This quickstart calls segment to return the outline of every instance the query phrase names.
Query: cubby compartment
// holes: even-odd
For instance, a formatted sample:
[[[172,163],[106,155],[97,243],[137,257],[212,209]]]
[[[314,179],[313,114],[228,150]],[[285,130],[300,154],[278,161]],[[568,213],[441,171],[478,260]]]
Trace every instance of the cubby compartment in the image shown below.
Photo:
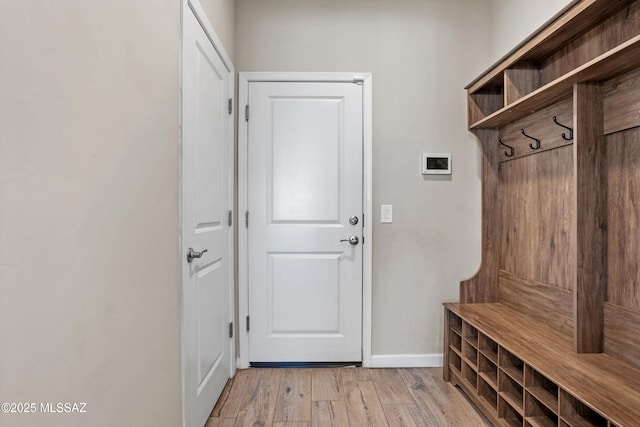
[[[542,78],[540,69],[534,64],[525,63],[512,66],[504,71],[504,101],[507,106],[517,101],[523,97],[536,90],[542,86]]]
[[[449,350],[448,359],[449,365],[449,369],[454,369],[457,373],[461,373],[461,366],[462,360],[460,354],[450,347]]]
[[[528,365],[525,368],[525,388],[529,393],[556,415],[558,414],[558,387],[555,383],[544,376]]]
[[[523,427],[523,416],[515,409],[501,396],[498,399],[498,417],[504,422],[506,426],[519,427]]]
[[[558,425],[558,414],[548,408],[546,404],[541,403],[537,398],[527,391],[525,393],[525,419],[530,426],[535,427],[553,427]]]
[[[464,380],[468,382],[473,389],[477,389],[477,373],[476,368],[472,366],[464,359],[462,362],[462,376]]]
[[[479,375],[478,382],[478,396],[486,402],[489,406],[495,410],[497,410],[497,403],[498,395],[496,389],[492,385],[488,384],[486,380],[483,376]]]
[[[462,329],[462,336],[464,341],[470,344],[477,349],[478,345],[478,330],[473,326],[467,322],[463,322]]]
[[[462,320],[460,317],[453,313],[449,311],[448,314],[449,329],[457,334],[457,335],[462,336]]]
[[[504,90],[501,84],[501,86],[485,87],[469,95],[468,110],[468,119],[470,125],[483,119],[501,109],[504,107]]]
[[[519,384],[510,376],[506,375],[504,371],[499,370],[499,376],[498,380],[499,392],[500,397],[510,404],[519,414],[523,415],[523,386]]]
[[[494,390],[498,390],[497,382],[498,374],[498,369],[496,364],[491,360],[484,355],[485,354],[480,353],[478,357],[478,372],[480,377],[484,379],[487,384],[491,386]]]
[[[495,364],[498,365],[498,344],[493,340],[487,336],[479,332],[478,345],[478,350]]]
[[[606,419],[596,412],[563,390],[560,390],[560,415],[563,421],[570,427],[608,427],[609,423]]]
[[[449,332],[449,346],[454,348],[460,352],[462,351],[462,337],[453,331],[451,329]]]
[[[521,386],[525,385],[523,381],[524,371],[524,365],[523,361],[504,348],[500,347],[499,350],[499,368],[509,376]]]
[[[462,355],[464,360],[476,371],[478,370],[478,352],[476,348],[468,342],[465,339],[462,344]]]

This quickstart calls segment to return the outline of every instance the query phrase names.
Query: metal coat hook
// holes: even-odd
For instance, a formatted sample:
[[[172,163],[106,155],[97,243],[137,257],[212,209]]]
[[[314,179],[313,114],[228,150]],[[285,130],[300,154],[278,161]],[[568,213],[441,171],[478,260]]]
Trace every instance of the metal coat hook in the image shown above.
[[[510,149],[510,152],[505,151],[504,153],[507,157],[511,157],[514,156],[514,151],[515,151],[513,147],[503,143],[501,137],[499,137],[498,140],[499,144],[500,144]]]
[[[566,133],[562,133],[562,138],[566,140],[571,140],[574,138],[573,133],[573,129],[570,127],[563,125],[557,121],[557,117],[553,115],[553,119],[554,123],[568,130],[569,130],[569,137],[566,136]]]
[[[540,139],[535,138],[526,134],[524,129],[521,129],[521,132],[524,136],[533,140],[536,141],[536,145],[535,146],[530,143],[529,145],[531,149],[536,150],[540,148],[541,144],[541,143]]]

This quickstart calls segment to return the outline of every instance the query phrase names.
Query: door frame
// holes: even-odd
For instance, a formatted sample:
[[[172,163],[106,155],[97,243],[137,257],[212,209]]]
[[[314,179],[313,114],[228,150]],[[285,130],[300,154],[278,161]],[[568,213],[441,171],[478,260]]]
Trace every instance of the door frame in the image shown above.
[[[184,34],[186,15],[192,12],[222,61],[229,75],[229,95],[235,99],[235,70],[232,63],[203,8],[198,0],[182,0],[180,60],[180,115],[179,119],[180,127],[179,199],[179,238],[180,286],[181,357],[182,403],[182,425],[186,427],[186,401],[187,397],[186,388],[186,378],[187,372],[186,365],[185,324],[184,320],[183,293],[185,285],[185,278],[188,273],[183,270],[183,260],[187,249],[183,240],[184,218],[183,213],[185,208],[184,201],[184,142],[182,134],[184,107],[184,99],[182,90],[184,83],[184,52],[186,48]],[[235,133],[235,108],[228,117],[229,122],[228,129],[229,129],[226,143],[229,145],[228,171],[229,193],[229,209],[234,210],[235,194],[235,149],[234,145]],[[235,260],[235,247],[234,230],[231,226],[229,239],[228,256],[229,264],[228,269],[229,321],[234,322],[235,314]],[[236,370],[236,350],[235,341],[231,341],[229,359],[229,378],[234,377]]]
[[[238,291],[239,347],[238,368],[245,369],[249,367],[249,334],[246,327],[246,320],[249,313],[248,254],[248,237],[247,228],[243,225],[245,220],[244,215],[248,208],[248,148],[247,144],[248,134],[247,123],[244,118],[244,109],[248,102],[249,82],[347,82],[352,83],[361,82],[363,89],[363,210],[364,218],[363,237],[367,243],[363,245],[362,346],[362,363],[364,367],[371,367],[372,283],[372,214],[373,210],[372,181],[372,73],[316,72],[240,72],[238,78],[238,207],[236,219],[238,227]]]

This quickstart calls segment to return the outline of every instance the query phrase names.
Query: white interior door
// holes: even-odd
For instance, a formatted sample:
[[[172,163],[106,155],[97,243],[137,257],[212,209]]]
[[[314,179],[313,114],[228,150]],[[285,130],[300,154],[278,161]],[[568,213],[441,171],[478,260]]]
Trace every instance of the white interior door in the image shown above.
[[[248,157],[248,266],[250,327],[249,336],[249,362],[353,362],[362,360],[362,301],[363,141],[362,86],[354,83],[306,82],[249,82]],[[350,217],[357,219],[357,224],[350,223]]]
[[[231,340],[229,336],[230,310],[230,248],[232,235],[228,219],[230,204],[229,175],[232,138],[230,132],[231,119],[227,107],[230,90],[231,73],[227,69],[192,12],[188,9],[185,15],[183,56],[183,121],[182,134],[183,176],[182,191],[183,351],[185,421],[188,427],[202,427],[230,376]],[[188,248],[193,248],[196,257],[189,262],[187,258]]]

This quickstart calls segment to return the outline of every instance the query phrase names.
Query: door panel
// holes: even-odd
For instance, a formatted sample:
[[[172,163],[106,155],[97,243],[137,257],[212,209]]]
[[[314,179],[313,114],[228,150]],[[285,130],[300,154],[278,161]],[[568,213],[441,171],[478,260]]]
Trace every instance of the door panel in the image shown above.
[[[230,375],[231,340],[228,336],[228,325],[230,321],[230,250],[231,229],[226,222],[230,201],[229,193],[230,121],[226,106],[229,96],[230,74],[191,11],[185,14],[183,65],[183,185],[182,189],[183,307],[183,352],[185,376],[185,417],[189,427],[202,427],[209,415]],[[190,263],[186,258],[187,248],[205,252]]]
[[[271,154],[272,160],[272,200],[273,212],[272,221],[277,222],[339,222],[340,189],[339,184],[340,149],[342,132],[339,119],[343,112],[343,100],[339,98],[315,98],[310,97],[290,98],[281,98],[271,99],[272,122]]]
[[[348,362],[361,360],[362,308],[362,222],[351,226],[348,218],[354,215],[362,219],[362,87],[352,83],[266,82],[250,82],[249,87],[249,102],[251,114],[248,126],[248,203],[250,215],[248,234],[250,340],[250,362]],[[353,235],[361,241],[356,246],[340,241]]]
[[[268,315],[271,325],[268,333],[272,336],[280,335],[297,336],[309,334],[340,334],[339,307],[340,298],[339,254],[271,254],[269,280],[267,285],[270,303]]]

